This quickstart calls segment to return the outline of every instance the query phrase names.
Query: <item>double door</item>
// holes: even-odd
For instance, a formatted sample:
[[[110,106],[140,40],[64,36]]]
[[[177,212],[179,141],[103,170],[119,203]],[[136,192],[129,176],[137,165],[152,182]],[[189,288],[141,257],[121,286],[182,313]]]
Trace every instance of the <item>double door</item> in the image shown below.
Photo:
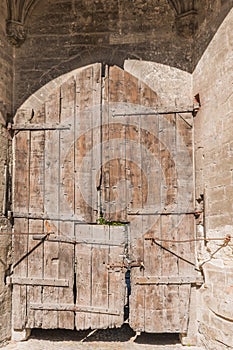
[[[13,329],[20,330],[27,328],[42,328],[91,329],[122,326],[125,318],[125,306],[129,307],[129,324],[135,331],[186,333],[188,325],[191,284],[196,283],[194,235],[192,143],[192,113],[158,113],[159,103],[157,94],[142,82],[125,71],[115,66],[102,68],[99,63],[78,70],[66,81],[53,87],[44,101],[34,107],[31,98],[17,112],[14,125],[14,234],[13,246],[14,252],[14,266],[11,282],[13,286]]]

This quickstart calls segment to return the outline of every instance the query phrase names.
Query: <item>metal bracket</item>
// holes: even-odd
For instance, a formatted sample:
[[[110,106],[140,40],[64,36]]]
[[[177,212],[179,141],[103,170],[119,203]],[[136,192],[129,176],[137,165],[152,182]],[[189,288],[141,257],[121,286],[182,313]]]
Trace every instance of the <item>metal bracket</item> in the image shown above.
[[[122,268],[130,269],[135,267],[139,267],[141,269],[139,270],[144,269],[145,269],[144,262],[142,261],[131,261],[133,262],[128,262],[116,263],[108,264],[107,267],[109,269],[114,269],[119,268],[124,269]]]

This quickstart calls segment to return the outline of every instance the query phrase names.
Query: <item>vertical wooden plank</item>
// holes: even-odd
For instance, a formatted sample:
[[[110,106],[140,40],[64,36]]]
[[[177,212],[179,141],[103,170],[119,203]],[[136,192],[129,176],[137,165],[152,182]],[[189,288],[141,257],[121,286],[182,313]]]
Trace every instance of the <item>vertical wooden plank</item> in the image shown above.
[[[17,134],[14,139],[14,188],[13,201],[14,211],[28,213],[29,198],[29,194],[28,190],[29,186],[29,175],[28,168],[29,170],[30,148],[30,133],[26,131],[22,131]],[[28,236],[20,233],[28,233],[28,219],[14,219],[14,227],[15,235],[13,239],[13,253],[14,271],[14,275],[18,277],[27,277],[27,272],[28,268],[27,263],[27,257],[20,261],[27,254],[28,248]],[[13,288],[12,301],[13,299],[12,311],[13,315],[12,319],[13,323],[13,329],[17,330],[21,330],[26,326],[27,291],[25,286],[14,285]]]
[[[14,184],[13,203],[15,212],[26,212],[26,214],[28,210],[29,196],[28,190],[29,184],[29,176],[28,172],[29,162],[30,133],[31,132],[25,131],[21,131],[15,136],[14,141]]]
[[[148,213],[148,215],[142,216],[143,234],[160,237],[160,226],[159,217],[151,214],[159,209],[160,211],[161,196],[159,183],[161,183],[161,172],[159,164],[159,157],[160,155],[158,141],[159,130],[158,121],[158,116],[145,116],[141,115],[141,132],[140,136],[141,154],[141,166],[143,170],[144,176],[141,177],[142,185],[142,207],[141,211]],[[153,329],[158,328],[157,321],[158,320],[156,312],[161,302],[160,292],[152,285],[147,285],[145,286],[136,286],[143,290],[145,302],[144,315],[144,323],[143,327],[144,331],[151,332]],[[144,240],[143,243],[144,247],[143,254],[143,258],[145,269],[143,272],[144,276],[148,276],[153,275],[161,270],[160,247],[156,245],[151,244],[151,241]]]
[[[193,211],[194,207],[193,182],[193,168],[192,164],[193,160],[193,140],[192,121],[193,117],[191,113],[187,114],[176,115],[177,123],[176,122],[177,141],[177,162],[183,177],[180,180],[180,188],[186,193],[186,197],[178,202],[179,208],[179,212]],[[178,251],[181,258],[178,265],[179,275],[194,276],[196,275],[195,269],[195,242],[187,242],[178,244]],[[186,333],[188,328],[191,285],[181,285],[179,288],[179,315],[181,327],[181,332]],[[178,236],[180,240],[186,240],[195,238],[195,222],[194,215],[190,214],[188,215],[180,215],[178,218],[179,222],[178,231]],[[190,265],[187,261],[191,263]]]
[[[146,212],[150,215],[141,215],[140,219],[136,219],[137,227],[133,228],[134,222],[132,220],[132,231],[135,237],[131,237],[133,247],[132,252],[136,257],[144,262],[145,270],[132,269],[132,294],[130,304],[130,324],[135,330],[142,331],[150,331],[154,328],[153,319],[154,308],[159,304],[158,299],[159,295],[155,291],[153,286],[143,286],[135,285],[135,281],[137,277],[150,274],[154,270],[158,271],[160,265],[156,265],[156,254],[159,250],[157,246],[151,246],[149,242],[144,240],[144,235],[149,233],[154,234],[154,230],[158,234],[160,226],[153,223],[157,221],[151,214],[160,206],[160,190],[157,185],[160,179],[160,172],[158,168],[159,161],[158,134],[158,117],[154,116],[144,116],[143,113],[138,119],[138,124],[139,132],[137,142],[140,148],[140,160],[137,160],[137,165],[141,172],[140,176],[136,176],[141,180],[138,186],[138,197],[134,205],[141,213]],[[140,106],[152,106],[157,104],[157,97],[155,93],[150,90],[147,86],[139,81],[136,87]],[[135,123],[135,117],[131,117],[134,119],[131,124]],[[138,224],[141,218],[141,228]],[[134,234],[137,229],[138,233]],[[154,300],[153,296],[157,297]]]
[[[103,175],[102,173],[104,189],[103,194],[105,218],[108,221],[115,221],[122,222],[126,221],[127,215],[126,208],[127,210],[126,199],[126,169],[125,146],[125,128],[123,124],[110,123],[109,125],[104,127],[104,129],[108,128],[108,132],[104,131],[104,135],[109,137],[103,141]],[[105,145],[107,148],[107,152],[105,151]],[[107,153],[107,158],[105,157],[106,153]]]
[[[45,138],[44,131],[30,131],[30,155],[29,174],[30,178],[29,195],[29,213],[44,213],[44,154]],[[45,122],[45,117],[44,104],[40,110],[34,112],[33,123],[39,124]]]
[[[91,301],[91,305],[98,307],[104,308],[108,309],[108,271],[107,267],[109,248],[105,245],[99,245],[93,244],[92,249],[92,275],[91,286],[92,290],[91,293],[92,297]],[[91,323],[93,329],[98,328],[106,328],[108,325],[108,315],[104,314],[93,313],[91,317]],[[103,241],[107,241],[109,231],[107,226],[101,225],[97,225],[92,228],[93,232],[92,236],[102,240]]]
[[[69,287],[60,287],[58,291],[59,295],[58,298],[60,303],[68,304],[72,305],[75,301],[74,290],[73,291],[74,285],[74,245],[65,243],[60,243],[59,250],[59,268],[58,273],[59,279],[65,279],[69,281]],[[68,329],[74,329],[74,324],[75,316],[73,311],[60,311],[58,314],[58,328],[63,329],[61,328]],[[71,227],[70,222],[67,225],[67,231]],[[66,229],[65,225],[64,223],[62,229],[64,230]]]
[[[30,310],[30,303],[42,303],[42,286],[34,286],[27,286],[27,327],[32,329],[33,328],[40,328],[43,323],[43,311],[37,310]],[[43,278],[43,243],[37,247],[33,252],[32,250],[37,244],[38,246],[38,241],[33,240],[32,234],[29,238],[28,251],[32,251],[30,255],[28,259],[28,277],[31,278],[39,278],[39,279]],[[29,220],[29,232],[33,234],[43,234],[44,230],[43,220]]]
[[[59,263],[59,250],[58,243],[54,242],[44,242],[44,278],[49,278],[58,279]],[[58,328],[58,311],[53,311],[43,310],[43,321],[42,328],[49,329]],[[43,286],[43,303],[46,304],[51,303],[49,304],[54,304],[58,303],[58,287]]]
[[[150,333],[155,332],[155,329],[159,331],[161,324],[158,316],[159,312],[161,317],[163,302],[163,296],[160,288],[154,285],[147,285],[142,287],[145,288],[145,331]],[[157,245],[148,240],[144,240],[144,252],[145,250],[144,259],[144,263],[145,267],[144,276],[148,276],[161,275],[161,262],[162,264],[161,255],[161,248]],[[153,230],[148,232],[148,234],[160,237],[160,221],[156,221],[158,222],[153,226]],[[141,288],[139,285],[138,288]]]
[[[179,181],[179,186],[180,192],[185,193],[185,196],[179,198],[179,211],[185,212],[192,211],[194,207],[194,197],[193,193],[194,187],[193,178],[194,174],[193,165],[193,131],[192,129],[193,117],[191,113],[183,113],[181,114],[176,114],[176,141],[177,157],[176,157],[179,170],[181,175]]]
[[[133,212],[142,211],[143,203],[143,197],[142,180],[143,172],[142,168],[141,139],[141,116],[137,117],[131,116],[133,117],[127,117],[127,129],[126,138],[130,140],[130,143],[126,145],[126,157],[134,160],[133,166],[130,169],[130,176],[133,187],[132,199],[130,204],[130,208]],[[132,328],[138,331],[144,331],[145,325],[145,289],[135,284],[136,277],[144,275],[144,271],[137,267],[132,269],[131,270],[131,293],[129,306],[130,312],[129,323]],[[142,215],[128,216],[130,220],[130,258],[134,261],[140,260],[144,261],[144,239],[143,234],[144,218]],[[134,142],[138,145],[139,152],[135,155]],[[138,90],[138,97],[140,100],[140,94]]]
[[[108,325],[110,328],[119,327],[123,324],[124,320],[124,307],[126,294],[125,276],[126,270],[120,268],[116,269],[108,269],[108,309],[118,310],[120,314],[119,316],[111,315],[108,316]],[[120,237],[124,236],[125,242],[123,241],[121,245],[117,246],[109,246],[108,261],[108,265],[115,264],[123,260],[123,256],[125,253],[125,249],[127,242],[127,227],[125,226],[114,227],[113,225],[108,227],[110,242],[116,241],[116,237]]]
[[[76,81],[76,137],[75,162],[76,184],[77,184],[75,196],[75,213],[87,222],[96,222],[97,216],[97,205],[98,201],[97,197],[96,178],[92,176],[96,173],[96,165],[100,159],[100,155],[99,151],[100,147],[100,117],[101,95],[101,64],[97,64],[88,67],[82,70],[77,74]],[[95,164],[93,168],[93,163]]]
[[[90,244],[78,243],[75,250],[76,272],[76,285],[77,293],[76,304],[80,307],[93,305],[91,304],[92,296],[92,286],[91,282],[92,278],[92,248]],[[82,330],[92,328],[91,315],[84,312],[76,312],[75,321],[75,325],[77,330]],[[90,225],[76,225],[76,240],[85,242],[85,240],[92,238],[92,229]]]
[[[178,267],[180,276],[196,276],[195,267],[195,242],[186,242],[178,244],[178,253],[180,257]],[[179,288],[179,300],[180,304],[179,311],[179,315],[181,327],[181,331],[186,334],[188,325],[189,317],[189,307],[190,299],[191,285],[180,285]],[[185,240],[192,239],[194,235],[195,230],[194,225],[194,218],[192,214],[187,215],[179,216],[178,236],[180,240]]]
[[[135,144],[140,149],[140,118],[136,117],[125,117],[118,121],[119,124],[118,129],[122,128],[122,135],[120,132],[116,133],[116,127],[114,137],[124,141],[125,145],[125,150],[123,155],[123,145],[121,152],[125,161],[121,169],[119,165],[114,167],[119,169],[120,171],[115,172],[115,182],[120,180],[125,183],[123,196],[126,196],[123,200],[125,205],[125,210],[122,210],[121,218],[123,213],[127,219],[131,221],[130,225],[131,239],[131,247],[130,252],[132,259],[143,258],[143,253],[142,234],[142,220],[133,216],[127,217],[127,211],[137,210],[142,207],[142,199],[141,178],[142,174],[141,163],[141,152],[135,152]],[[127,73],[121,70],[117,67],[111,67],[109,70],[109,82],[108,101],[110,102],[130,104],[126,107],[130,112],[130,107],[133,103],[140,104],[140,96],[138,84],[138,80]],[[130,325],[139,329],[144,321],[144,295],[135,285],[132,289],[132,294],[130,298]],[[110,173],[109,186],[109,191],[111,191],[113,186],[114,175]],[[131,276],[132,284],[137,274],[136,269],[131,270]],[[108,135],[109,139],[113,139],[113,136]],[[139,320],[140,316],[143,320]]]
[[[27,245],[28,241],[27,235],[23,235],[19,234],[28,232],[28,219],[15,219],[14,226],[15,235],[13,242],[13,254],[15,268],[14,269],[14,275],[17,277],[27,277],[27,257],[20,261],[27,253],[28,249]],[[12,298],[13,302],[12,307],[12,325],[14,330],[23,330],[26,325],[27,303],[27,286],[14,285],[13,288]]]
[[[100,185],[101,171],[101,155],[100,151],[101,147],[101,116],[100,112],[101,108],[101,84],[101,64],[95,64],[80,71],[76,77],[76,108],[75,131],[75,138],[76,142],[75,146],[75,214],[79,216],[81,220],[88,222],[96,222],[99,203],[98,198],[97,191]],[[92,305],[91,299],[92,297],[92,273],[96,273],[92,269],[92,245],[78,244],[75,249],[76,268],[77,306],[83,306]],[[84,312],[76,312],[76,329],[87,329],[93,327],[91,314]],[[76,239],[83,239],[92,237],[92,228],[86,225],[82,226],[76,226]]]
[[[30,158],[29,171],[30,181],[28,190],[29,196],[29,213],[44,213],[44,154],[45,138],[44,131],[30,131]],[[38,241],[34,241],[32,235],[29,235],[28,240],[28,251],[31,252],[28,258],[28,277],[35,278],[43,278],[43,244],[39,245],[34,251],[34,247],[38,245]],[[38,310],[36,311],[30,309],[30,303],[34,302],[41,303],[42,290],[42,286],[27,286],[27,328],[41,327],[42,323],[42,312]],[[44,232],[43,220],[29,220],[29,233],[34,233],[36,234]],[[44,104],[41,108],[34,112],[33,123],[44,123],[45,117]]]
[[[59,197],[59,212],[64,218],[67,217],[67,221],[61,221],[58,226],[59,228],[59,234],[69,237],[74,238],[74,223],[69,221],[69,217],[74,214],[75,202],[75,184],[74,171],[75,133],[74,127],[75,123],[75,91],[76,89],[74,77],[71,77],[68,81],[63,84],[61,88],[61,101],[60,122],[64,124],[71,124],[73,129],[60,131],[60,137],[59,141],[60,145],[60,167],[59,165],[60,172],[59,176],[60,180]],[[74,283],[74,245],[71,244],[59,243],[59,260],[58,275],[59,279],[65,279],[69,281],[69,288],[59,288],[58,294],[59,303],[70,304],[74,304],[74,293],[73,289]],[[58,328],[74,329],[74,322],[75,314],[71,311],[62,312],[58,312]]]
[[[106,220],[111,220],[109,215],[110,211],[110,178],[109,167],[110,159],[109,136],[109,117],[110,119],[109,112],[109,87],[110,83],[109,78],[109,69],[107,66],[105,69],[105,76],[102,82],[103,85],[102,90],[102,116],[101,125],[102,123],[101,132],[101,136],[102,140],[101,145],[101,172],[100,176],[101,180],[100,196],[100,214],[103,215]]]
[[[176,156],[176,139],[175,116],[171,114],[172,115],[161,116],[159,121],[160,129],[160,147],[161,163],[165,177],[164,182],[167,187],[164,200],[164,207],[168,212],[172,212],[174,207],[173,186],[173,181],[176,185],[176,172],[174,167]],[[177,311],[178,293],[178,287],[175,285],[162,285],[158,287],[162,289],[164,294],[162,327],[169,332],[177,328],[177,318],[175,310]],[[162,250],[162,270],[161,272],[162,276],[178,275],[178,258],[170,252],[177,253],[177,245],[170,242],[162,242],[162,246],[167,248]],[[177,219],[176,215],[170,215],[164,216],[161,217],[162,231],[162,239],[177,240]]]
[[[48,216],[59,216],[59,198],[60,176],[60,168],[59,130],[45,130],[45,170],[44,199],[45,211]],[[59,263],[59,243],[55,242],[49,242],[45,241],[44,246],[44,278],[53,278],[58,279]],[[45,105],[45,123],[54,122],[59,123],[60,119],[60,89],[57,89],[49,98]],[[43,321],[42,328],[58,328],[58,311],[53,311],[43,310]],[[58,287],[43,286],[43,303],[58,303]],[[50,220],[45,222],[45,232],[54,232],[58,235],[58,222],[56,221]]]
[[[71,130],[59,130],[60,137],[59,141],[60,145],[60,172],[59,176],[60,180],[59,205],[59,212],[65,216],[70,216],[74,214],[75,200],[75,171],[74,167],[75,137],[75,103],[76,93],[75,95],[76,86],[74,77],[72,77],[61,86],[60,109],[60,122],[64,125],[71,125]]]
[[[99,171],[100,173],[102,158],[101,152],[102,146],[102,137],[101,133],[102,127],[102,68],[101,64],[93,64],[92,93],[92,107],[93,105],[92,120],[93,130],[92,137],[93,143],[92,158],[91,179],[92,177],[92,199],[91,203],[92,209],[92,222],[96,222],[99,214],[99,197],[100,183],[101,179],[98,176]]]

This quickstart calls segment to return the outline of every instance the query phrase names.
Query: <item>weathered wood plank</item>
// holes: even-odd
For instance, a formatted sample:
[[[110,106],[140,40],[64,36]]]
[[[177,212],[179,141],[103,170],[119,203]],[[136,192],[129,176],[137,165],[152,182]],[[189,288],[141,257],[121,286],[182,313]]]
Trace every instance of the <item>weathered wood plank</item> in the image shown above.
[[[76,225],[76,233],[77,231],[76,239],[76,243],[80,243],[87,244],[96,245],[120,246],[124,245],[125,241],[125,233],[124,226],[99,225],[90,225],[86,224],[80,225]],[[102,235],[101,233],[99,236],[98,232],[100,232],[105,229],[108,233],[107,229],[109,229],[109,231],[111,227],[111,233],[112,232],[118,232],[114,235],[113,233],[112,235],[108,234]],[[93,229],[95,233],[94,235],[90,234],[92,228]]]
[[[30,150],[30,135],[28,131],[24,131],[17,134],[14,139],[14,183],[13,204],[14,210],[19,211],[24,210],[28,211],[29,201],[29,172]],[[20,260],[27,254],[28,248],[28,237],[25,235],[20,235],[21,232],[28,233],[28,219],[15,219],[14,224],[13,254],[13,259],[15,267],[14,272],[15,276],[22,277],[27,277],[28,269],[26,256],[20,263]],[[12,309],[12,325],[14,330],[23,330],[26,324],[26,311],[27,307],[26,292],[26,286],[14,286],[13,289],[12,297],[14,301]]]
[[[85,221],[81,221],[79,222],[76,216],[75,218],[73,214],[64,213],[66,214],[58,213],[53,213],[45,214],[40,212],[26,213],[25,214],[25,209],[24,211],[18,212],[13,212],[13,217],[18,218],[23,218],[39,220],[43,219],[43,220],[62,221],[78,222],[81,224],[86,224],[86,222]]]
[[[175,276],[150,276],[140,277],[136,278],[135,284],[144,285],[157,284],[155,285],[168,284],[166,285],[173,284],[181,285],[188,284],[198,284],[204,281],[202,277],[186,276],[182,276],[179,275]]]
[[[110,313],[108,317],[108,325],[110,328],[119,327],[123,324],[124,320],[124,307],[126,299],[125,270],[123,269],[118,269],[110,272],[108,269],[108,303],[109,307],[118,310],[118,315],[116,316]],[[125,248],[127,244],[127,227],[119,227],[109,226],[108,228],[109,234],[109,238],[111,242],[115,240],[118,236],[124,236],[124,242],[122,242],[121,246],[116,247],[112,246],[109,246],[108,261],[108,265],[114,263],[120,260],[123,260],[125,252]]]
[[[101,134],[102,138],[101,149],[101,167],[99,177],[99,202],[100,200],[99,210],[101,215],[104,215],[105,219],[109,220],[110,204],[109,180],[110,182],[109,175],[108,166],[110,159],[110,150],[108,142],[109,142],[109,117],[110,119],[109,112],[109,69],[106,65],[105,70],[105,76],[102,80],[103,87],[102,100],[102,123]]]
[[[22,219],[15,219],[14,226],[15,235],[13,242],[13,250],[14,254],[13,257],[14,265],[16,265],[14,269],[14,275],[18,277],[18,278],[22,278],[27,277],[27,271],[28,273],[27,264],[27,257],[18,264],[21,259],[27,252],[28,237],[20,235],[20,232],[28,232],[28,220]],[[14,330],[21,330],[25,328],[26,322],[27,303],[26,286],[15,285],[13,287],[12,298],[13,302],[12,313],[12,325]]]
[[[45,142],[45,138],[44,131],[30,131],[30,166],[29,175],[30,179],[29,194],[29,205],[28,212],[43,212],[44,210],[44,160]]]
[[[187,211],[195,206],[194,202],[193,185],[193,132],[191,127],[193,118],[192,113],[182,114],[182,119],[180,115],[176,116],[177,133],[176,137],[177,141],[177,160],[180,171],[182,173],[182,177],[179,182],[180,183],[180,187],[186,194],[185,198],[179,201],[178,206],[178,211]],[[178,263],[179,275],[189,275],[197,278],[197,273],[195,270],[195,242],[187,242],[178,244],[178,252],[180,256],[184,258],[184,260],[180,259]],[[181,285],[179,288],[179,315],[181,332],[187,334],[188,330],[190,311],[193,313],[190,309],[191,286],[185,285]],[[195,238],[195,220],[194,215],[190,214],[191,215],[179,215],[178,218],[179,221],[178,234],[179,239],[187,240]],[[185,260],[190,261],[194,266],[188,264]]]
[[[73,126],[72,131],[60,131],[59,139],[60,149],[59,158],[60,156],[60,181],[59,204],[59,214],[66,215],[74,214],[75,199],[74,194],[75,187],[74,168],[75,137],[75,131]],[[68,123],[68,121],[74,125],[75,121],[75,81],[73,76],[68,81],[63,84],[61,88],[61,104],[60,119],[61,123]]]
[[[190,209],[195,207],[194,199],[193,186],[193,178],[194,174],[193,163],[193,130],[187,124],[184,120],[180,118],[179,113],[176,117],[176,156],[177,166],[179,170],[179,174],[183,174],[179,178],[179,184],[180,192],[186,194],[182,197],[180,196],[178,205],[180,212],[190,211]],[[190,112],[186,114],[181,114],[188,120],[192,123],[193,116]]]
[[[55,304],[39,304],[34,303],[30,304],[30,309],[37,310],[63,311],[78,312],[84,312],[100,314],[115,315],[119,315],[119,311],[116,309],[109,309],[98,307],[85,306],[81,306],[73,304],[61,304],[63,303]]]
[[[100,146],[100,134],[99,130],[100,126],[101,87],[101,64],[94,64],[96,65],[89,66],[78,73],[76,79],[76,111],[75,138],[76,142],[75,157],[75,175],[76,173],[75,183],[77,184],[75,194],[75,213],[81,216],[87,222],[96,222],[97,216],[97,209],[98,199],[96,186],[96,177],[92,178],[97,170],[92,168],[94,160],[95,158],[95,168],[97,165],[96,161],[100,158],[99,150]]]
[[[187,242],[185,243],[180,243],[178,246],[179,257],[180,256],[186,260],[179,259],[179,263],[178,267],[180,276],[188,275],[195,279],[198,279],[197,273],[195,270],[195,242]],[[179,288],[179,301],[180,305],[179,310],[179,316],[181,324],[181,330],[183,333],[187,333],[189,321],[190,305],[190,301],[191,285],[187,286],[188,285],[181,285]],[[194,238],[195,234],[194,223],[194,215],[187,215],[185,216],[179,216],[180,224],[179,222],[178,233],[179,238],[186,240]],[[191,264],[187,263],[189,260]]]
[[[160,155],[161,159],[160,161],[163,166],[164,176],[165,177],[164,182],[166,185],[166,191],[164,191],[164,199],[162,203],[167,210],[174,210],[176,195],[177,174],[175,169],[176,163],[176,122],[175,115],[167,115],[159,119],[160,137]],[[177,315],[174,314],[173,309],[178,308],[178,299],[179,295],[178,286],[174,285],[165,285],[157,287],[162,289],[164,294],[163,310],[164,318],[161,323],[164,330],[171,331],[174,327],[177,331]],[[162,249],[162,269],[161,274],[163,276],[178,275],[178,258],[169,251],[177,252],[177,245],[172,243],[162,242],[162,246],[167,249]],[[174,215],[170,216],[161,216],[162,238],[165,239],[177,240],[177,217]]]
[[[76,300],[76,304],[80,305],[80,307],[88,305],[92,306],[91,299],[91,292],[92,288],[91,284],[92,264],[92,246],[83,244],[81,244],[76,247],[75,252],[76,274],[76,287],[77,293]],[[75,315],[75,324],[77,330],[81,330],[91,328],[91,315],[84,312],[81,312]],[[86,238],[90,239],[92,237],[92,233],[91,226],[87,225],[79,227],[79,225],[76,225],[76,240],[85,240]]]
[[[142,186],[143,182],[142,178],[144,175],[142,165],[141,142],[141,116],[137,116],[135,120],[133,116],[126,119],[126,141],[126,158],[132,160],[128,166],[128,175],[132,185],[131,200],[128,206],[128,211],[139,211],[143,206],[143,198],[145,194],[144,190]],[[143,331],[145,322],[145,290],[135,285],[135,277],[144,275],[143,269],[135,268],[131,270],[131,294],[129,302],[129,307],[130,311],[129,316],[129,323],[132,328],[139,331]],[[130,259],[144,261],[144,245],[143,232],[145,220],[144,216],[139,217],[137,216],[128,216],[128,220],[130,221],[130,248],[129,255]],[[138,88],[140,90],[140,83],[137,82],[136,86],[139,102],[141,98]],[[135,142],[137,146],[137,153],[135,150]],[[144,185],[146,182],[145,178]]]
[[[129,117],[126,121],[127,122],[126,131],[126,141],[129,140],[126,144],[126,159],[132,160],[128,164],[128,176],[132,185],[131,198],[128,207],[129,212],[131,211],[138,210],[143,207],[143,200],[142,177],[143,176],[142,165],[140,137],[141,132],[140,125],[140,117],[137,118],[136,125],[133,117]],[[131,293],[129,307],[130,311],[129,318],[130,327],[139,331],[144,329],[145,301],[145,294],[144,290],[137,288],[135,284],[135,280],[136,276],[143,276],[144,272],[138,268],[136,268],[131,270]],[[129,255],[132,260],[144,260],[143,224],[143,216],[140,217],[134,216],[127,217],[130,222],[130,253]],[[137,152],[135,152],[134,142],[137,146]]]
[[[45,123],[41,122],[43,123],[33,124],[34,123],[26,124],[13,124],[12,127],[13,130],[20,130],[24,131],[27,130],[31,131],[36,130],[70,130],[71,125],[67,123],[68,124],[54,123]]]
[[[61,86],[61,101],[60,122],[64,124],[72,123],[72,131],[60,131],[60,155],[60,172],[59,213],[66,217],[74,214],[75,210],[75,178],[74,165],[75,143],[75,132],[74,128],[75,122],[75,97],[76,85],[74,77],[72,77]],[[59,261],[58,274],[59,278],[68,279],[69,283],[69,288],[65,288],[59,289],[58,293],[59,303],[72,303],[74,300],[74,293],[73,289],[74,283],[74,245],[66,244],[62,241],[59,245]],[[74,312],[70,311],[65,313],[63,312],[58,312],[58,328],[74,329]],[[58,223],[59,230],[58,237],[67,236],[68,239],[74,239],[74,222],[60,221]]]
[[[75,190],[75,213],[86,221],[95,223],[97,218],[98,204],[98,200],[97,187],[99,186],[101,159],[100,149],[101,137],[100,133],[101,127],[101,117],[100,113],[101,105],[101,65],[97,64],[84,69],[76,76],[76,113],[75,136],[76,143],[75,154],[75,181],[76,185]],[[92,246],[80,243],[75,248],[77,291],[77,304],[82,305],[92,305],[91,296],[92,291],[91,287],[92,275],[95,271],[92,265]],[[76,315],[76,329],[85,329],[92,328],[92,318],[89,313],[81,312]],[[87,239],[92,239],[93,227],[85,227],[82,231],[76,230],[76,240],[81,241]]]
[[[28,260],[28,278],[22,279],[18,278],[18,279],[13,278],[13,283],[19,283],[27,285],[27,328],[34,328],[41,327],[43,316],[42,312],[38,311],[31,312],[28,308],[30,302],[42,302],[42,287],[45,283],[43,276],[43,244],[41,244],[34,250],[35,246],[39,243],[34,241],[32,236],[28,236],[28,249],[29,251],[33,250],[29,257]],[[41,220],[29,220],[29,233],[37,232],[43,232],[44,228],[43,221]],[[41,195],[43,195],[43,191],[41,191]],[[41,205],[38,200],[38,205]],[[33,192],[31,190],[30,194]]]
[[[126,117],[128,129],[126,134],[130,140],[136,142],[138,148],[137,155],[133,146],[126,153],[126,157],[134,160],[135,164],[130,169],[130,176],[134,186],[133,199],[129,208],[129,214],[135,212],[140,211],[147,212],[156,207],[156,200],[158,201],[157,208],[160,203],[160,190],[157,189],[158,171],[156,162],[158,157],[158,142],[157,138],[158,130],[158,117],[150,118],[151,117],[142,115],[130,116]],[[153,323],[153,310],[155,301],[153,297],[153,288],[149,286],[144,287],[136,285],[136,278],[142,277],[148,273],[152,273],[154,268],[159,269],[156,265],[158,248],[150,246],[144,239],[143,235],[154,226],[154,217],[144,216],[146,215],[127,217],[131,224],[131,253],[134,258],[144,261],[145,270],[136,268],[131,271],[132,292],[130,299],[130,324],[133,329],[140,331],[150,330],[154,327],[150,328]],[[131,92],[129,102],[135,103],[134,95],[137,95],[138,103],[143,106],[152,106],[157,103],[157,96],[144,84],[139,81],[134,82],[134,92]],[[132,80],[130,76],[128,80]]]
[[[92,118],[92,125],[93,130],[92,137],[93,146],[92,153],[92,165],[91,169],[92,187],[92,199],[91,204],[93,216],[92,218],[92,222],[96,222],[100,211],[99,204],[99,191],[102,161],[102,156],[101,152],[102,146],[102,137],[101,133],[102,127],[102,69],[101,64],[93,65],[92,82],[92,103],[93,107]]]
[[[17,134],[14,139],[14,184],[13,203],[14,211],[18,212],[28,210],[29,192],[28,193],[29,183],[29,175],[28,171],[29,167],[29,157],[30,149],[29,151],[30,139],[30,132],[24,131]]]
[[[74,246],[65,244],[66,243],[60,243],[59,252],[59,268],[58,275],[60,279],[66,279],[70,287],[66,288],[60,288],[58,292],[59,294],[59,303],[70,303],[74,301],[74,290],[73,292],[74,284]],[[74,312],[60,313],[59,311],[59,320],[58,327],[68,329],[74,329]],[[65,227],[60,228],[64,231]]]
[[[162,314],[162,291],[154,286],[149,284],[150,285],[146,285],[144,293],[145,293],[145,331],[150,332],[154,332],[158,327],[159,322],[158,315],[159,310]],[[158,245],[154,244],[152,245],[151,243],[144,240],[144,263],[145,269],[143,277],[139,277],[135,279],[135,284],[142,280],[143,281],[147,280],[149,276],[153,276],[156,272],[161,276],[162,264],[162,254],[161,249]],[[151,230],[154,235],[158,235],[159,238],[161,234],[161,227],[159,218],[152,217],[147,219],[146,224],[149,225],[151,221]],[[142,286],[138,286],[139,290]]]
[[[159,122],[159,116],[146,116],[142,115],[141,120],[141,127],[140,140],[141,148],[142,168],[145,175],[142,178],[143,197],[142,200],[142,211],[146,213],[152,210],[163,210],[162,201],[163,192],[161,187],[164,182],[163,173],[161,170],[159,137],[160,133]],[[146,285],[144,288],[145,301],[144,326],[144,331],[151,332],[158,328],[158,312],[161,308],[162,300],[161,295],[161,291],[153,285]],[[143,259],[145,268],[144,273],[144,278],[149,275],[153,275],[156,273],[161,274],[162,264],[161,253],[161,248],[157,245],[152,245],[144,239],[144,255]],[[161,237],[161,227],[160,218],[153,215],[151,216],[143,215],[143,232],[145,238],[145,234],[151,234]],[[142,286],[138,286],[139,290]]]
[[[59,130],[49,130],[45,132],[45,168],[44,199],[45,211],[48,215],[53,214],[58,215],[59,211],[60,168],[59,145]],[[43,268],[44,274],[43,278],[48,278],[59,279],[58,273],[59,267],[59,243],[55,242],[48,242],[44,241],[44,255]],[[51,122],[60,123],[60,89],[57,89],[48,99],[45,105],[45,123]],[[42,328],[58,328],[58,312],[54,311],[47,311],[43,310],[43,319]],[[58,302],[58,288],[51,286],[44,286],[43,291],[43,303],[54,302]],[[45,228],[47,232],[53,231],[57,234],[59,229],[57,221],[50,221],[45,221]]]
[[[53,279],[47,279],[32,277],[23,278],[21,277],[12,277],[10,281],[8,281],[12,284],[17,285],[22,285],[41,286],[48,286],[65,287],[69,287],[69,281],[64,279],[57,279],[59,280]]]
[[[92,267],[91,290],[91,294],[92,298],[91,303],[97,307],[108,308],[108,271],[107,266],[109,250],[107,246],[92,246]],[[91,318],[92,329],[99,328],[106,328],[108,325],[108,316],[93,314]],[[93,233],[93,237],[97,236],[101,239],[105,240],[109,233],[109,228],[105,226],[99,225],[94,226],[96,227],[92,227]]]

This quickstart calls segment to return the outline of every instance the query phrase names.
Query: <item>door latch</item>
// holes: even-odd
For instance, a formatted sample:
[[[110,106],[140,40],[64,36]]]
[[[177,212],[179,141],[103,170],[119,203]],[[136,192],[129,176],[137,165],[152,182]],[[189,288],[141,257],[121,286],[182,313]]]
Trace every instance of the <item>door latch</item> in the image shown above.
[[[142,270],[145,269],[144,262],[140,260],[138,261],[125,261],[121,263],[116,263],[108,264],[107,267],[109,269],[114,269],[119,268],[123,269],[124,268],[128,270],[135,267],[139,267],[141,271]]]

